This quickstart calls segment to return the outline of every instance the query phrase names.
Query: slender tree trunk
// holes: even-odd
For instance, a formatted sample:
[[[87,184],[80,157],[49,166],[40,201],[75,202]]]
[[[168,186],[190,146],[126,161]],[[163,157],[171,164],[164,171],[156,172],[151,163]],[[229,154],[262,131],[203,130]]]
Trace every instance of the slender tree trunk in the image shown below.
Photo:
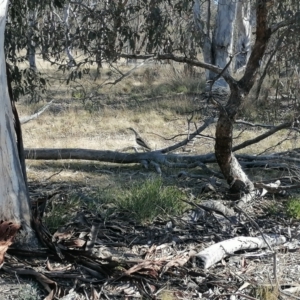
[[[35,56],[36,54],[35,43],[33,39],[34,31],[34,26],[36,25],[37,13],[37,9],[33,10],[30,10],[28,14],[29,23],[28,42],[28,59],[31,70],[36,71],[36,61]]]
[[[230,187],[231,192],[236,193],[248,193],[254,189],[254,186],[245,173],[242,169],[239,163],[232,152],[233,124],[239,108],[242,102],[242,96],[239,92],[237,85],[236,87],[231,87],[231,94],[228,102],[224,110],[220,110],[220,115],[217,123],[216,132],[215,155],[220,168]]]
[[[72,53],[72,42],[70,39],[70,29],[69,22],[70,8],[70,4],[71,3],[67,2],[64,7],[64,16],[63,20],[65,28],[65,51],[68,58],[68,65],[70,68],[75,66],[76,65],[74,57]]]
[[[30,226],[31,218],[29,199],[27,189],[20,162],[16,143],[12,109],[7,86],[6,67],[4,51],[4,35],[7,11],[8,0],[0,1],[0,90],[1,95],[0,102],[0,189],[0,264],[3,264],[4,255],[11,242],[19,229],[20,235],[20,242],[28,243],[34,236]]]
[[[227,104],[224,108],[220,110],[220,114],[216,129],[216,137],[215,152],[216,158],[221,170],[230,186],[232,191],[236,193],[241,192],[247,193],[254,188],[252,183],[245,174],[237,160],[232,153],[232,144],[233,124],[239,109],[244,99],[249,93],[254,84],[259,67],[267,46],[271,33],[270,29],[267,25],[267,1],[263,0],[262,1],[258,1],[256,9],[256,17],[257,21],[256,28],[256,38],[254,46],[245,70],[244,75],[239,81],[236,81],[232,78],[228,80],[230,88],[230,96]]]

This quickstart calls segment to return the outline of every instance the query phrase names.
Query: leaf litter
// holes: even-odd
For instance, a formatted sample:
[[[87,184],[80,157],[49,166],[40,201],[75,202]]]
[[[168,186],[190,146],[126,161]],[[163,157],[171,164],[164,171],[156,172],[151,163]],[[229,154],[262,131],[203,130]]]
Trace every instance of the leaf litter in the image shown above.
[[[233,216],[232,208],[228,207],[227,217],[220,207],[228,205],[228,201],[217,200],[208,200],[193,206],[182,215],[165,220],[157,218],[151,224],[143,225],[130,220],[123,212],[114,211],[110,217],[104,217],[83,207],[67,222],[52,235],[43,222],[43,211],[53,196],[61,195],[64,201],[68,201],[67,184],[60,183],[58,188],[35,184],[30,189],[34,205],[34,225],[42,244],[41,249],[9,249],[2,271],[19,276],[28,276],[35,279],[42,288],[42,299],[160,299],[213,299],[227,299],[231,296],[241,300],[244,296],[250,299],[260,299],[260,289],[276,288],[277,283],[273,275],[274,265],[270,253],[267,249],[242,250],[228,255],[208,269],[203,269],[203,262],[197,257],[198,253],[219,242],[242,236],[251,237],[260,236],[260,232],[242,215],[237,214]],[[272,247],[276,253],[278,278],[281,288],[296,288],[300,273],[299,256],[299,222],[287,220],[279,216],[266,215],[261,208],[268,200],[262,199],[245,209],[264,233],[281,234],[292,237],[286,244]],[[49,197],[45,197],[46,189]]]

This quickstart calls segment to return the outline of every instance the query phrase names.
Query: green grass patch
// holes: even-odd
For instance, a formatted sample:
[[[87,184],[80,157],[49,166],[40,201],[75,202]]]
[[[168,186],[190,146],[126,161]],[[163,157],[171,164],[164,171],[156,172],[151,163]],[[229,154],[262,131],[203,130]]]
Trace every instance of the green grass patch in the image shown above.
[[[300,199],[298,198],[292,198],[288,203],[286,207],[288,215],[291,217],[298,219],[300,219]]]
[[[117,204],[120,209],[128,211],[130,214],[136,221],[144,223],[153,221],[157,217],[167,217],[182,212],[185,206],[183,201],[181,201],[185,194],[176,187],[163,185],[162,178],[156,178],[154,179],[149,179],[141,183],[134,183],[130,189],[122,194],[117,201]]]

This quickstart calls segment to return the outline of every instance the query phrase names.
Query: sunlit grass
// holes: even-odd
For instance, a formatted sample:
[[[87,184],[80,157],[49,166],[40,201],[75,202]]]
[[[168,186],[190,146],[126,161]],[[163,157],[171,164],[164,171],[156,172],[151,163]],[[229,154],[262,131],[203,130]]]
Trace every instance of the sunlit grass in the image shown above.
[[[184,209],[184,202],[180,200],[184,198],[184,194],[175,186],[165,186],[160,178],[155,178],[153,179],[149,179],[141,183],[133,184],[117,201],[119,208],[127,211],[136,221],[143,222],[153,221],[153,219],[159,216],[166,218],[171,215],[178,214]]]
[[[95,202],[85,203],[89,209],[100,214],[104,218],[108,217],[111,213],[116,211],[121,212],[130,220],[142,223],[148,223],[159,217],[163,219],[168,219],[173,216],[181,214],[186,207],[186,203],[181,200],[186,198],[186,196],[179,188],[173,185],[168,186],[160,177],[155,177],[142,180],[135,180],[128,184],[122,184],[111,189],[101,190],[94,195]]]

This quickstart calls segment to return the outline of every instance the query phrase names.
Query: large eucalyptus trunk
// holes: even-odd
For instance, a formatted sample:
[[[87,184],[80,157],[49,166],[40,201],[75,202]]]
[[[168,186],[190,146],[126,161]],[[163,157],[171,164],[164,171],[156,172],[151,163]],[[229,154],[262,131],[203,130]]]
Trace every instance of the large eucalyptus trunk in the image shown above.
[[[0,1],[0,92],[1,96],[0,101],[0,264],[3,264],[4,255],[7,249],[12,242],[18,231],[19,242],[30,243],[34,236],[30,226],[31,216],[29,200],[25,178],[20,162],[18,153],[12,108],[7,86],[6,67],[4,51],[4,35],[8,4],[8,0]]]
[[[249,59],[251,52],[251,47],[252,25],[255,14],[252,13],[253,7],[252,9],[253,1],[245,0],[240,1],[234,1],[237,3],[236,10],[236,15],[234,29],[232,45],[233,62],[231,66],[232,73],[238,72],[242,72],[244,69]]]
[[[252,1],[246,0],[237,1],[227,0],[222,0],[218,1],[218,6],[214,29],[213,33],[210,26],[211,18],[211,9],[212,1],[208,0],[204,2],[199,0],[195,0],[193,7],[194,22],[197,36],[202,50],[203,58],[206,63],[212,64],[221,68],[224,68],[228,62],[231,56],[233,56],[232,63],[230,64],[228,69],[233,73],[243,70],[246,65],[251,53],[251,32],[252,18],[251,9]],[[206,71],[206,79],[209,80],[213,79],[217,75],[210,71]],[[228,87],[228,86],[224,79],[220,78],[215,85],[219,86]],[[206,19],[202,19],[204,14]]]
[[[221,68],[224,68],[228,62],[229,56],[233,54],[234,48],[234,29],[235,25],[238,1],[226,0],[220,0],[218,3],[218,10],[216,20],[216,27],[214,31],[212,43],[213,60],[213,64]],[[220,78],[217,84],[220,86],[227,87],[227,84],[223,78]]]

